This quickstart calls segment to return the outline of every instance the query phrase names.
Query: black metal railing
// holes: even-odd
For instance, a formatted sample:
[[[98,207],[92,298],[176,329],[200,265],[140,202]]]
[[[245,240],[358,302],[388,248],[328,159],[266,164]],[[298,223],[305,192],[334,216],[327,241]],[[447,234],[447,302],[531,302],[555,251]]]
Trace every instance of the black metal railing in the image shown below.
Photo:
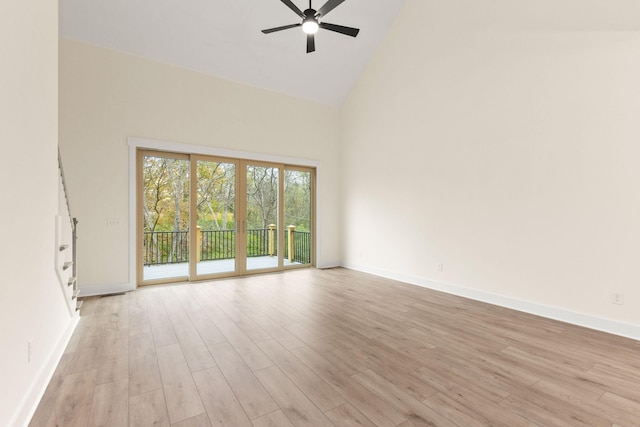
[[[201,261],[207,261],[218,260],[231,259],[235,258],[236,244],[235,230],[212,230],[208,231],[202,230],[201,233],[202,237],[201,244]]]
[[[310,232],[292,231],[294,243],[293,252],[293,262],[304,264],[308,264],[311,263],[311,243]],[[288,232],[285,232],[284,253],[284,258],[288,259],[289,255]]]
[[[181,232],[144,232],[144,241],[143,245],[144,257],[144,266],[157,265],[189,262],[189,231],[183,231]]]
[[[189,261],[189,232],[184,230],[179,232],[144,232],[143,252],[145,266],[183,263]],[[201,230],[200,261],[210,261],[230,259],[235,258],[236,246],[236,232],[232,230]],[[264,229],[247,229],[247,257],[254,257],[269,256],[269,228]],[[293,231],[294,243],[293,262],[307,264],[311,262],[311,241],[309,232]],[[273,232],[273,255],[277,255],[278,244],[277,240],[278,232]],[[288,232],[285,232],[284,251],[284,257],[288,259]]]
[[[265,229],[251,229],[247,230],[247,257],[258,257],[271,255],[269,253],[269,228]],[[274,231],[273,235],[274,241],[274,255],[277,255],[277,232]]]

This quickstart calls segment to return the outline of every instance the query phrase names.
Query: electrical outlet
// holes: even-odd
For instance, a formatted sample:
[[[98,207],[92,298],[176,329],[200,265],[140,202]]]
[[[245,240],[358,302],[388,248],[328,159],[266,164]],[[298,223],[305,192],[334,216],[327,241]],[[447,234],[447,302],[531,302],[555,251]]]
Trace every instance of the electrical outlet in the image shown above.
[[[625,304],[624,303],[624,294],[620,293],[614,293],[612,294],[612,298],[611,300],[612,304],[621,305]]]
[[[445,264],[441,263],[439,264],[438,265],[438,271],[442,273],[444,270],[444,265]]]
[[[120,218],[108,218],[106,219],[107,227],[112,227],[119,226],[120,224]]]
[[[27,346],[27,362],[30,363],[32,358],[32,352],[33,350],[32,341],[28,341]]]

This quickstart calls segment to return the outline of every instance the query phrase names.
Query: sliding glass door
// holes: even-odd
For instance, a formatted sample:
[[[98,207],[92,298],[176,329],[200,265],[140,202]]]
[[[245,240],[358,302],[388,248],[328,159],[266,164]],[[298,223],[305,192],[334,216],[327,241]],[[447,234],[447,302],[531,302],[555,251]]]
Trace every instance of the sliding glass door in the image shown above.
[[[275,269],[281,265],[278,247],[279,238],[281,233],[279,209],[280,189],[280,172],[281,168],[267,165],[245,164],[244,168],[246,172],[246,213],[245,217],[246,245],[246,270]]]
[[[308,265],[313,263],[312,255],[313,227],[313,170],[289,167],[284,170],[284,223],[286,227],[284,237],[284,266]]]
[[[280,270],[314,265],[314,169],[286,165],[195,155],[165,153],[140,150],[138,154],[138,284],[152,284],[179,281],[198,280]]]
[[[139,213],[138,224],[142,239],[142,281],[150,281],[183,280],[188,277],[189,242],[190,194],[189,188],[190,172],[188,156],[153,153],[146,153],[139,157],[139,176],[143,183],[143,190],[139,198]]]
[[[191,190],[197,195],[194,201],[194,214],[192,229],[195,229],[196,239],[192,241],[192,252],[196,254],[195,265],[195,271],[191,272],[190,277],[208,276],[225,273],[232,273],[237,270],[236,259],[236,174],[237,166],[235,162],[229,161],[221,161],[192,156],[192,167],[195,172],[193,183],[196,188]]]

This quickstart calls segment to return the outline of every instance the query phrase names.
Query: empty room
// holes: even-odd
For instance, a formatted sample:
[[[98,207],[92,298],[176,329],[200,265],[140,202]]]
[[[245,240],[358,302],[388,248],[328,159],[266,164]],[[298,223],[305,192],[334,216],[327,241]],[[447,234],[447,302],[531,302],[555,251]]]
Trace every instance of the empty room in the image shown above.
[[[2,246],[0,426],[44,426],[403,426],[640,426],[640,47],[640,3],[634,0],[389,0],[373,2],[362,0],[192,0],[172,1],[24,0],[0,5],[0,138],[3,147]]]

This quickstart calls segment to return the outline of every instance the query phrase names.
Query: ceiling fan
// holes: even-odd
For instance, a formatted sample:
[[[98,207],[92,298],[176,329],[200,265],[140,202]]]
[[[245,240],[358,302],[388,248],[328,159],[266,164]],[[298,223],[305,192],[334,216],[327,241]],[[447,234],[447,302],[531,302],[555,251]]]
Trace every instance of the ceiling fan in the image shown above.
[[[332,24],[324,22],[320,22],[320,19],[327,15],[331,11],[346,0],[329,0],[317,11],[312,8],[312,1],[309,0],[309,8],[303,12],[290,0],[280,0],[302,19],[301,23],[292,24],[274,28],[262,30],[263,34],[267,34],[296,27],[302,27],[302,29],[307,35],[307,53],[315,52],[315,34],[319,28],[332,31],[353,37],[358,36],[359,29]]]

